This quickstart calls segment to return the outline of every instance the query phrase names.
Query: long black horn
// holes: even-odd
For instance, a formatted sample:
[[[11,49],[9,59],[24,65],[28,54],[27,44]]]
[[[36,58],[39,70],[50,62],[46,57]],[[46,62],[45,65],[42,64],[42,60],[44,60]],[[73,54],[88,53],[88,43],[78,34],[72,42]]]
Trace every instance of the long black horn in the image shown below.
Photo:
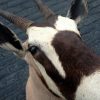
[[[29,26],[34,22],[29,20],[28,20],[24,18],[20,17],[8,12],[0,9],[0,16],[4,17],[5,18],[20,28],[25,31],[26,31]]]

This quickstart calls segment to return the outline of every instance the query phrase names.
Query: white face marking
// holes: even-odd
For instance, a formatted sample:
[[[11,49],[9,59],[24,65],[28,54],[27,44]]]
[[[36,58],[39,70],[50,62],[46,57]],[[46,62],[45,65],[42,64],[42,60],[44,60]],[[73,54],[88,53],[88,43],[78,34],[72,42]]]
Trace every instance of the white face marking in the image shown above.
[[[79,30],[78,32],[77,26],[74,20],[71,19],[67,17],[58,16],[58,18],[54,25],[55,26],[57,30],[62,31],[66,31],[64,30],[68,31],[72,31],[79,35],[80,35]]]
[[[51,43],[52,43],[53,39],[57,33],[58,31],[50,27],[30,27],[27,31],[28,36],[29,38],[28,43],[29,43],[38,47],[41,49],[52,63],[61,76],[64,78],[66,77],[66,74],[61,63],[59,59],[59,57],[56,52]]]
[[[49,89],[56,94],[62,98],[65,99],[64,97],[59,90],[55,83],[47,74],[43,66],[34,59],[35,64],[36,64],[40,71],[45,80],[47,84]]]
[[[84,77],[81,83],[76,92],[76,99],[74,100],[100,100],[100,72],[95,72],[95,73],[87,77]]]

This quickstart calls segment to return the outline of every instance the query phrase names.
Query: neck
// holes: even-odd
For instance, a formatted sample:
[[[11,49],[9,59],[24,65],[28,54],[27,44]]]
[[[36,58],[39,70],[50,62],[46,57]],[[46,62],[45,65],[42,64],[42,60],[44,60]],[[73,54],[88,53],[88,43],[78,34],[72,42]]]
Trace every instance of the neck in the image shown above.
[[[95,71],[100,69],[100,58],[98,57],[92,52],[84,45],[82,45],[81,48],[76,48],[78,47],[73,48],[72,47],[70,51],[69,49],[69,53],[65,56],[67,56],[67,65],[71,70],[74,69],[78,71],[81,71],[82,74],[87,75],[91,74],[91,73],[95,72]],[[70,57],[69,55],[70,53]]]
[[[66,73],[66,79],[61,83],[63,84],[59,83],[56,83],[59,85],[60,89],[60,90],[63,94],[68,100],[74,100],[75,93],[81,81],[82,77],[91,75],[93,73],[96,71],[100,70],[100,58],[96,56],[93,52],[88,49],[87,47],[79,37],[79,36],[72,32],[70,32],[66,31],[68,32],[63,32],[59,33],[55,36],[54,41],[53,40],[52,44],[55,49],[55,50],[59,56],[59,60],[60,60],[64,69]]]

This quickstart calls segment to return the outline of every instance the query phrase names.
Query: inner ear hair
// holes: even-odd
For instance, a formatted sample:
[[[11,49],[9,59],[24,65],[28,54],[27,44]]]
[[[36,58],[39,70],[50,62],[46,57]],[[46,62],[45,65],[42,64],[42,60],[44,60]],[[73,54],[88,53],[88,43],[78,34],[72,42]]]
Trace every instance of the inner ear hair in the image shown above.
[[[9,51],[16,53],[18,56],[23,57],[25,54],[24,47],[23,49],[22,43],[13,31],[4,25],[0,22],[0,47]]]
[[[70,18],[76,21],[76,23],[78,23],[87,15],[88,11],[87,4],[87,0],[74,0],[72,3],[72,4],[69,11]]]

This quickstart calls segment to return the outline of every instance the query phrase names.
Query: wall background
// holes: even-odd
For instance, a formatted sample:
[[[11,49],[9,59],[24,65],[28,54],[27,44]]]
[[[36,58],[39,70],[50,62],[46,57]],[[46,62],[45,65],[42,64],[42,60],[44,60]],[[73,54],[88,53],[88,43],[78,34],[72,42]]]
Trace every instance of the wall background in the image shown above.
[[[25,100],[25,87],[28,76],[28,68],[26,62],[21,60],[13,55],[9,52],[0,48],[0,100]],[[89,12],[88,16],[84,19],[84,21],[80,23],[79,28],[80,28],[83,40],[85,41],[88,46],[95,51],[97,55],[100,55],[100,0],[88,0]],[[26,18],[30,19],[34,21],[41,22],[44,20],[43,16],[39,11],[34,1],[35,0],[0,0],[0,9],[3,9],[12,12],[17,15],[22,16]],[[57,14],[60,14],[64,16],[66,15],[67,8],[70,3],[71,0],[42,0],[45,1],[48,6]],[[0,21],[2,22],[16,32],[19,38],[23,41],[27,38],[25,34],[18,28],[13,25],[6,20],[1,17],[0,16]]]

